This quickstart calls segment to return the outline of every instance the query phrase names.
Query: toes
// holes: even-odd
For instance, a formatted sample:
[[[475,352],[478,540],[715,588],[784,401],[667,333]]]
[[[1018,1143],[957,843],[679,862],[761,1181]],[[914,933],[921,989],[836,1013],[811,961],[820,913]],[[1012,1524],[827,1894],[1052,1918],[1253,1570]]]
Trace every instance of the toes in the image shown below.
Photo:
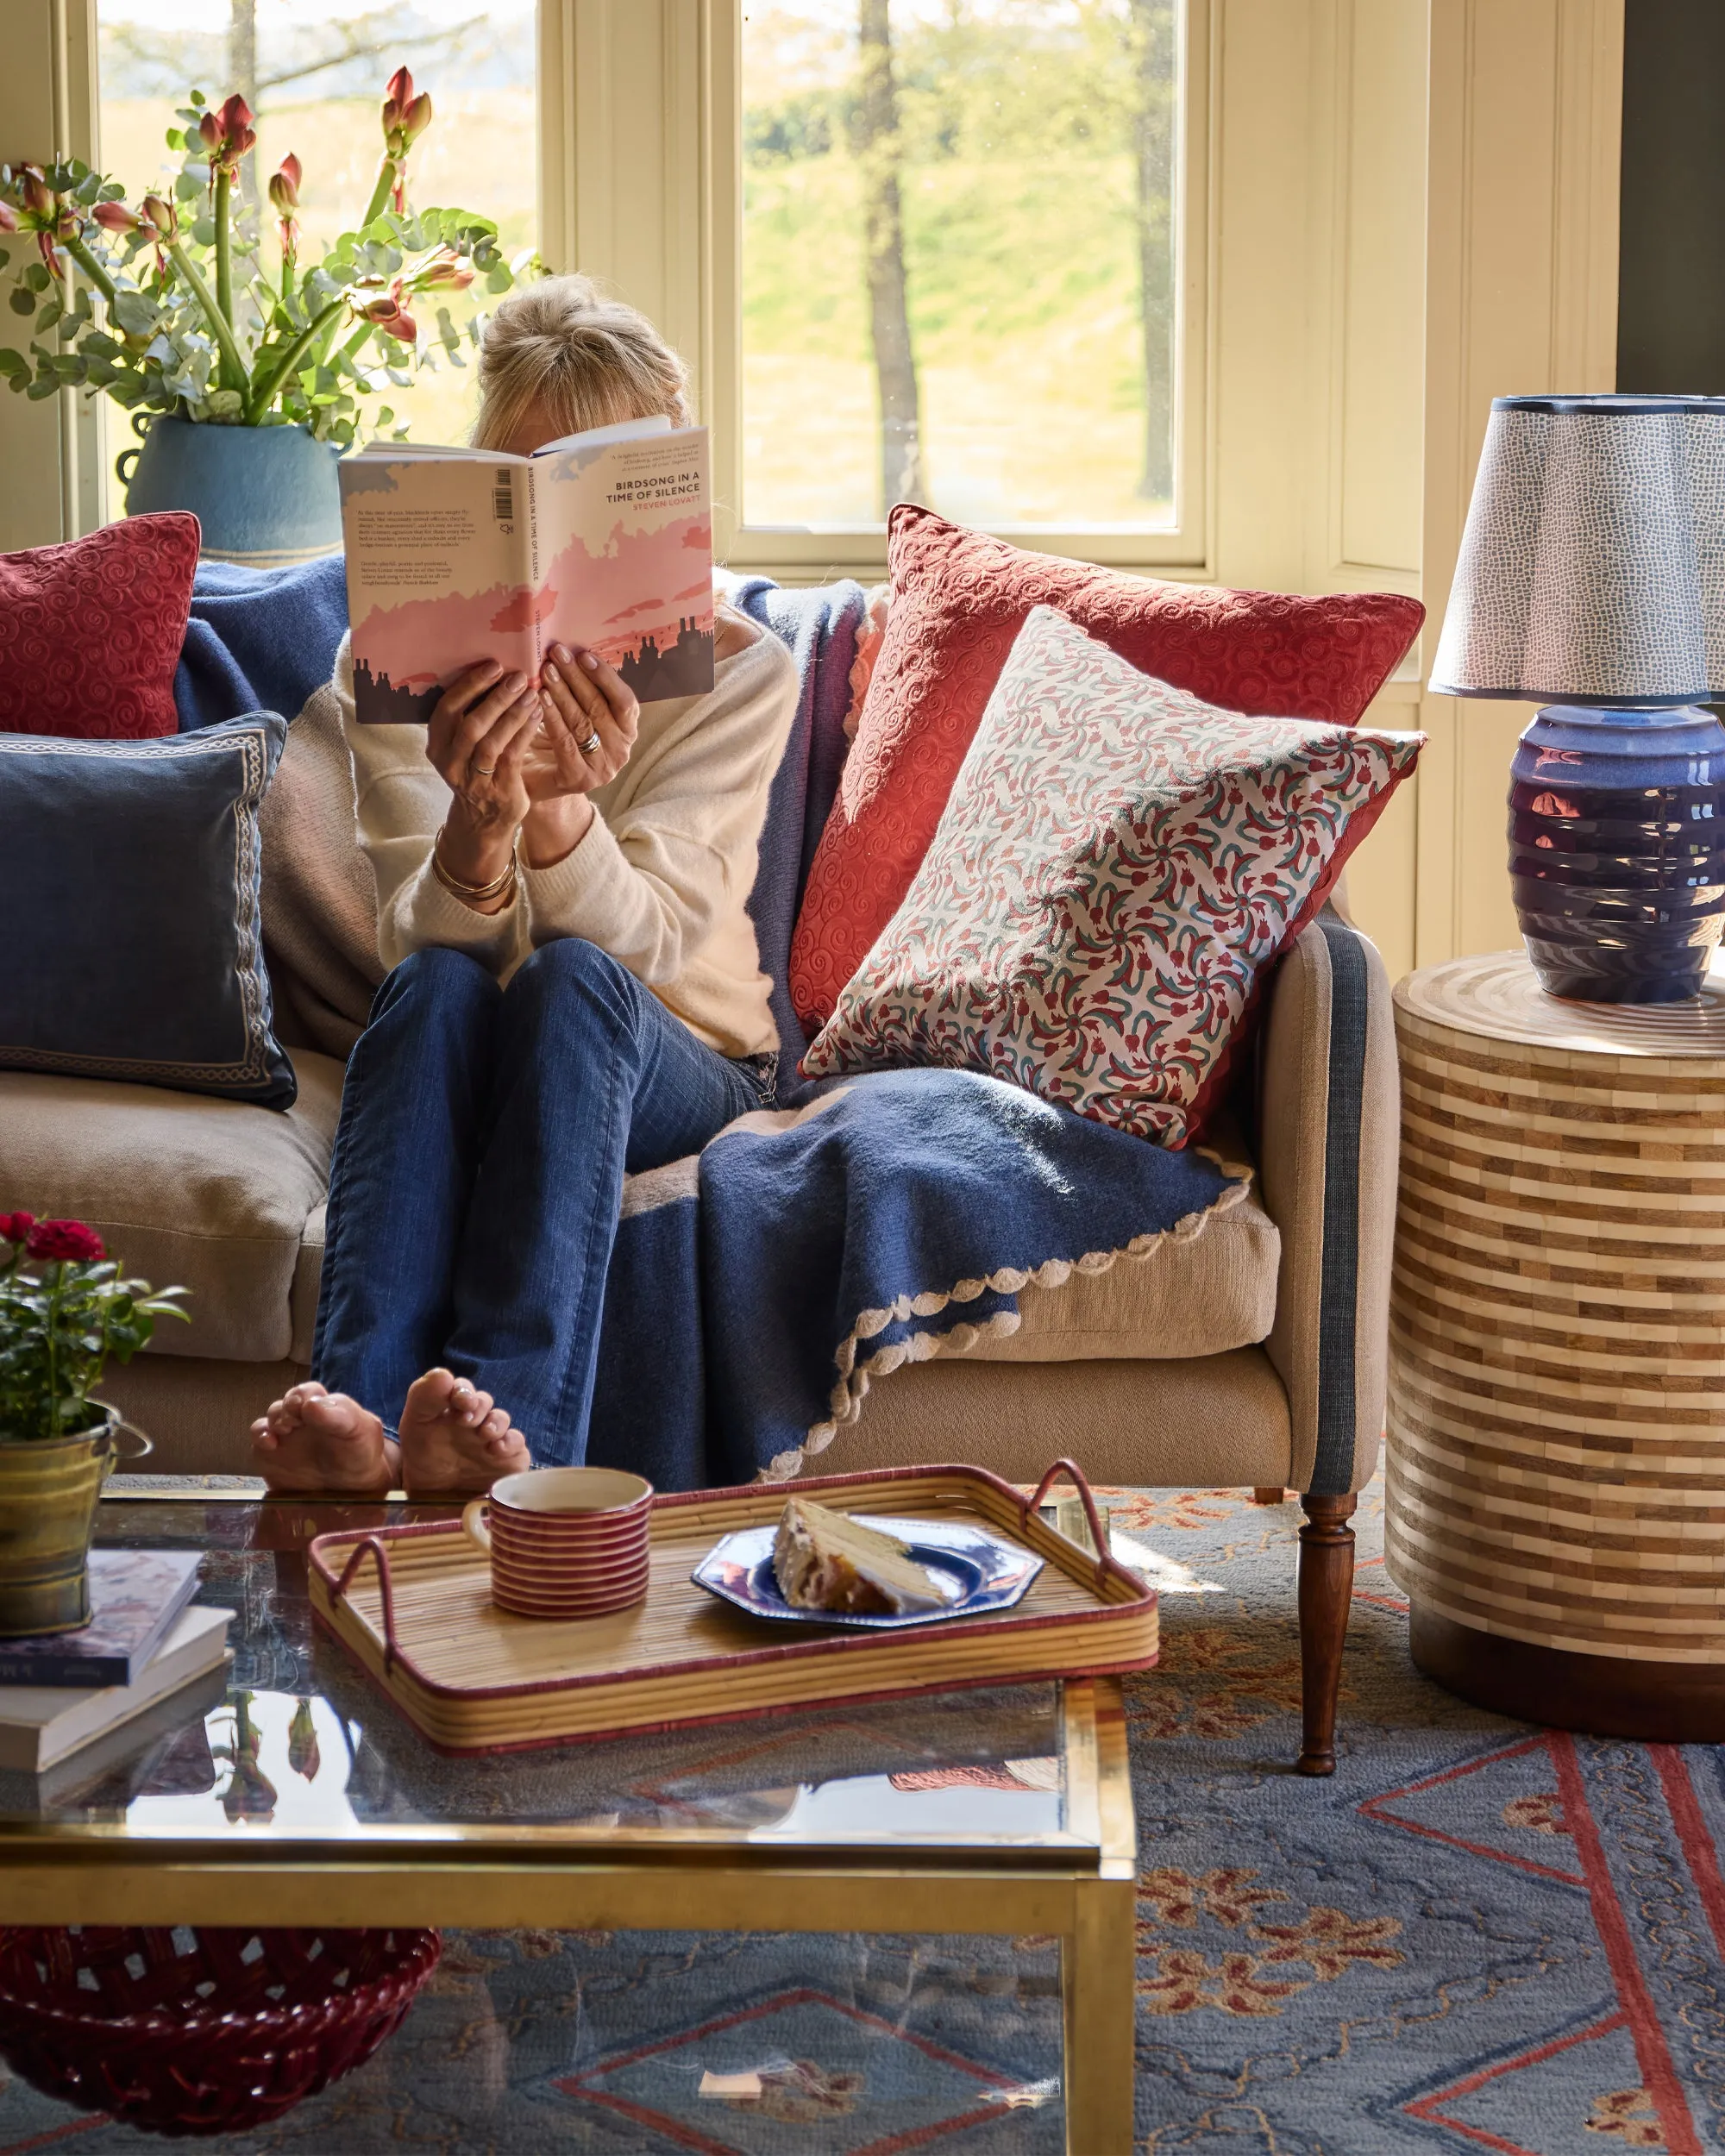
[[[464,1378],[458,1378],[450,1388],[446,1412],[449,1417],[459,1422],[475,1428],[481,1426],[492,1409],[492,1396],[480,1390]]]
[[[422,1374],[409,1388],[404,1408],[405,1419],[430,1420],[444,1415],[448,1410],[454,1393],[467,1382],[457,1378],[448,1369],[439,1366]]]

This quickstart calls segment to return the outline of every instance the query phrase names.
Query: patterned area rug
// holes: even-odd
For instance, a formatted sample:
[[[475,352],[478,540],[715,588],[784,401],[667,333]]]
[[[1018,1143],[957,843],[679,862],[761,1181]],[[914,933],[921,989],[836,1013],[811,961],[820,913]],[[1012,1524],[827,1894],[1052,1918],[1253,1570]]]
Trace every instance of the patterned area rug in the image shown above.
[[[1361,1501],[1359,1577],[1343,1689],[1341,1769],[1327,1784],[1292,1776],[1300,1678],[1292,1595],[1295,1506],[1257,1509],[1237,1493],[1119,1495],[1115,1526],[1154,1556],[1164,1594],[1164,1664],[1129,1692],[1140,1840],[1138,2149],[1218,2156],[1606,2155],[1618,2148],[1697,2156],[1725,2148],[1725,1783],[1720,1753],[1548,1735],[1469,1708],[1416,1677],[1407,1659],[1405,1608],[1382,1572],[1380,1489]],[[475,2156],[561,2150],[722,2156],[884,2156],[909,2150],[1048,2156],[1060,2149],[1058,1962],[1047,1941],[524,1934],[448,1934],[443,1964],[395,2041],[363,2070],[264,2133],[206,2143],[211,2149],[363,2156],[406,2149]],[[87,2156],[161,2146],[148,2137],[71,2112],[16,2083],[0,2088],[0,2156],[64,2147]],[[737,2095],[727,2075],[755,2076],[760,2094]]]

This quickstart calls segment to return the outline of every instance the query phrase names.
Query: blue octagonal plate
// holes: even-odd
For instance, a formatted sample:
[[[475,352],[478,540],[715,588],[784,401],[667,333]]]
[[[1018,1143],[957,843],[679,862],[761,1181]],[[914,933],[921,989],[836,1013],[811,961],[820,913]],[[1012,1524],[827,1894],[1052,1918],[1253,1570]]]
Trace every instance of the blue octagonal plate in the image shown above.
[[[798,1608],[785,1601],[772,1566],[777,1522],[724,1536],[691,1576],[694,1583],[720,1599],[756,1616],[826,1626],[876,1629],[904,1629],[1010,1608],[1020,1601],[1044,1564],[1042,1559],[972,1521],[895,1518],[853,1514],[859,1524],[890,1534],[908,1547],[913,1559],[957,1593],[945,1608],[899,1615],[851,1614]]]

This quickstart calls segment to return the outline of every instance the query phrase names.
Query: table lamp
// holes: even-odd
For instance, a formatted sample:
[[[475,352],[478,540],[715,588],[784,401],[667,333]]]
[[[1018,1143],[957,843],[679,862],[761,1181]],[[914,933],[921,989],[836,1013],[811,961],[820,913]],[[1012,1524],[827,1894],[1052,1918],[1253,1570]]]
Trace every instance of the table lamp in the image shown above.
[[[1697,995],[1725,923],[1725,728],[1699,702],[1725,693],[1725,398],[1599,394],[1495,398],[1431,681],[1433,693],[1542,702],[1517,744],[1509,790],[1509,867],[1518,922],[1540,986],[1558,998],[1615,1003],[1667,1003]]]

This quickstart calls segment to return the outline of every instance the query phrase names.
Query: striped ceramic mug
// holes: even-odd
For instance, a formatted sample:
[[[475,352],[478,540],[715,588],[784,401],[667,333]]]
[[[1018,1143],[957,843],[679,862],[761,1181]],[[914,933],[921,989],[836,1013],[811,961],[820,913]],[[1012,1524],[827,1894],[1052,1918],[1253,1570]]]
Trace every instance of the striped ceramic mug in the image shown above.
[[[560,1467],[530,1470],[499,1479],[486,1496],[469,1502],[462,1516],[465,1532],[490,1555],[493,1604],[523,1617],[565,1620],[609,1615],[643,1600],[648,1585],[649,1519],[654,1489],[643,1477],[623,1470],[594,1467]]]

